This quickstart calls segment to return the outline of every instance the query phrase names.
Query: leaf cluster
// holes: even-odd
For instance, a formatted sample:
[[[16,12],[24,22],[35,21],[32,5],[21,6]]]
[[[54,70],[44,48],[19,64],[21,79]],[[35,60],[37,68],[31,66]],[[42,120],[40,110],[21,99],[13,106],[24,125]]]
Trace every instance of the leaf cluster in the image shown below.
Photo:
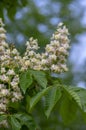
[[[60,79],[52,77],[49,72],[37,71],[33,70],[30,70],[26,71],[21,74],[20,75],[20,87],[23,94],[24,98],[22,102],[13,103],[9,103],[8,108],[9,106],[10,112],[5,115],[0,115],[0,122],[4,120],[7,120],[9,124],[9,130],[20,130],[24,129],[31,130],[40,130],[36,124],[33,117],[32,116],[32,112],[35,107],[40,100],[42,101],[42,106],[43,112],[48,119],[50,115],[54,108],[55,108],[56,104],[58,105],[59,103],[59,112],[61,116],[64,123],[65,124],[70,124],[75,118],[77,114],[77,112],[78,108],[81,112],[86,122],[86,90],[82,88],[67,86],[62,83]]]

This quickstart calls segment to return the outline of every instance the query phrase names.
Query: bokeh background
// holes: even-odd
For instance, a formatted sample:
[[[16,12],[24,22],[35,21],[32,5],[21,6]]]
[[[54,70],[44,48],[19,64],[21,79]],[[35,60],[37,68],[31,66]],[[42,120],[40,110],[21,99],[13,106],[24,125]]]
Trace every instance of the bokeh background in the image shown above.
[[[10,0],[0,0],[0,16],[3,20],[5,24],[5,28],[7,31],[7,41],[10,43],[14,43],[19,51],[24,52],[25,42],[31,37],[37,38],[40,46],[40,52],[43,51],[45,45],[49,43],[51,35],[55,30],[59,22],[63,22],[67,27],[69,29],[71,42],[70,43],[71,48],[70,50],[70,54],[68,59],[68,63],[69,71],[63,75],[63,79],[65,83],[66,84],[81,87],[86,87],[86,0],[14,0],[16,1]],[[67,126],[63,124],[63,123],[58,111],[58,104],[56,107],[54,111],[51,115],[49,119],[47,120],[43,114],[42,109],[38,103],[37,110],[35,110],[33,114],[35,115],[37,121],[43,130],[86,130],[86,125],[82,118],[82,114],[78,113],[75,121],[71,124]]]

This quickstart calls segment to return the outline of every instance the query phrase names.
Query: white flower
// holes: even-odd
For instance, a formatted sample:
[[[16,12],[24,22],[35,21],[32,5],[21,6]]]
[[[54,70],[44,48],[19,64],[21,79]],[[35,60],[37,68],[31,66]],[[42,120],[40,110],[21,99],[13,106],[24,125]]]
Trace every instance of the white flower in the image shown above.
[[[15,73],[13,69],[9,69],[7,73],[5,74],[10,75],[15,75]]]
[[[63,24],[61,21],[58,25],[58,27],[62,26]]]
[[[54,65],[54,63],[51,67],[51,71],[58,72],[58,74],[61,70],[59,66],[58,65]]]
[[[5,73],[6,71],[4,67],[2,67],[1,70],[1,74]]]
[[[13,81],[10,83],[12,87],[17,87],[18,85],[18,83],[14,81]]]
[[[0,38],[2,39],[6,39],[6,35],[3,33],[4,34],[0,34]]]
[[[6,49],[2,46],[0,46],[0,52],[4,52],[5,50]]]
[[[30,66],[31,64],[29,60],[26,60],[25,63],[26,66]]]
[[[29,51],[29,55],[28,53],[29,56],[34,56],[35,54],[35,52],[33,51]]]
[[[0,27],[0,33],[5,33],[7,31],[2,27]]]
[[[42,59],[41,62],[42,65],[46,65],[48,62],[46,59]]]
[[[8,44],[3,40],[2,42],[1,40],[1,44],[4,45],[2,47],[8,48]]]
[[[30,44],[28,40],[26,43],[27,44],[25,45],[30,47]]]
[[[9,82],[9,77],[4,74],[2,75],[0,75],[0,80],[4,82],[5,80],[5,82]]]
[[[2,89],[0,93],[0,97],[2,97],[3,95],[3,97],[8,95],[9,94],[9,90],[5,89]]]
[[[14,102],[22,99],[24,97],[20,94],[22,93],[17,92],[13,92],[12,94],[13,96],[12,100],[11,98],[12,102]]]
[[[47,45],[45,49],[46,49],[47,52],[54,52],[55,50],[55,48],[53,46]]]
[[[18,53],[17,49],[14,48],[12,51],[12,54],[17,55],[15,54],[19,54],[19,51]]]
[[[0,110],[6,111],[6,104],[0,103]]]
[[[1,89],[5,88],[5,85],[4,84],[0,84],[0,89]],[[2,90],[0,90],[0,91],[1,91]]]
[[[55,60],[54,61],[58,58],[57,57],[54,53],[53,55],[49,55],[49,60],[51,61]]]

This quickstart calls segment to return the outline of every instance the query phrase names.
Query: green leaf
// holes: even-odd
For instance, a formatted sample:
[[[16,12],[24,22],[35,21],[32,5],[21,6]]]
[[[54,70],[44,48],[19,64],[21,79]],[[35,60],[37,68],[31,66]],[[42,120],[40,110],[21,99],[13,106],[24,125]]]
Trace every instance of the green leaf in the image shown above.
[[[38,83],[38,84],[44,88],[46,88],[47,84],[47,81],[45,73],[41,71],[37,71],[31,70],[30,71],[34,78]]]
[[[9,102],[8,107],[18,110],[20,107],[20,102]]]
[[[82,107],[82,109],[85,113],[86,111],[86,89],[82,88],[77,89],[79,90],[75,90],[75,91],[79,97],[81,101]]]
[[[12,115],[11,114],[9,121],[11,125],[12,129],[13,130],[20,130],[21,126],[21,125],[17,119]]]
[[[14,114],[14,117],[21,121],[23,125],[24,123],[25,125],[25,122],[32,120],[32,117],[29,115],[25,113],[16,113],[18,114]]]
[[[28,95],[26,95],[26,111],[29,112],[30,104],[30,96]]]
[[[72,100],[73,99],[82,110],[82,106],[80,98],[78,94],[76,94],[78,93],[73,90],[75,89],[69,86],[62,86],[63,90],[68,97],[69,98]]]
[[[19,113],[14,115],[16,119],[18,119],[22,125],[26,125],[29,129],[30,127],[30,130],[35,130],[36,126],[36,125],[31,115],[30,115],[26,113]]]
[[[8,117],[5,115],[0,115],[0,122],[6,119]]]
[[[35,95],[35,96],[31,98],[30,103],[30,112],[33,108],[44,95],[53,87],[51,86],[52,87],[48,87],[44,89],[40,92]]]
[[[82,115],[85,122],[86,124],[86,112],[82,112]]]
[[[25,71],[27,72],[22,73],[20,77],[20,86],[24,94],[25,94],[25,93],[27,89],[28,88],[29,88],[33,81],[32,76],[29,71]]]
[[[61,92],[60,87],[59,89],[56,85],[56,87],[51,88],[48,92],[45,97],[45,114],[47,117],[48,118],[52,110],[58,101],[61,97]]]
[[[61,105],[60,112],[61,115],[64,122],[64,124],[70,124],[75,118],[77,110],[77,106],[75,102],[66,97],[64,97],[64,98]]]

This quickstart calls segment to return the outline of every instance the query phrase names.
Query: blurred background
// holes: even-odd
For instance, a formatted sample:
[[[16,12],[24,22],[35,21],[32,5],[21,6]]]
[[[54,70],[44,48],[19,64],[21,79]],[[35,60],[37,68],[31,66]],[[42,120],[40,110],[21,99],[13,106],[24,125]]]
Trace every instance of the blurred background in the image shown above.
[[[49,43],[51,35],[55,30],[59,22],[63,22],[67,27],[69,29],[71,42],[70,45],[71,45],[70,54],[68,60],[69,72],[63,75],[65,84],[73,85],[75,86],[82,87],[86,87],[86,36],[86,0],[14,0],[16,1],[8,0],[0,0],[0,16],[3,20],[5,24],[5,28],[7,31],[7,41],[10,43],[15,43],[16,46],[19,51],[24,52],[25,42],[31,37],[37,38],[40,46],[41,46],[40,51],[43,51],[44,46]],[[43,113],[41,109],[40,110],[35,112],[37,115],[36,121],[39,123],[42,128],[42,130],[86,130],[86,126],[80,114],[77,115],[77,117],[76,121],[68,126],[65,126],[62,121],[58,113],[57,106],[55,110],[52,114],[48,120],[41,114]]]

